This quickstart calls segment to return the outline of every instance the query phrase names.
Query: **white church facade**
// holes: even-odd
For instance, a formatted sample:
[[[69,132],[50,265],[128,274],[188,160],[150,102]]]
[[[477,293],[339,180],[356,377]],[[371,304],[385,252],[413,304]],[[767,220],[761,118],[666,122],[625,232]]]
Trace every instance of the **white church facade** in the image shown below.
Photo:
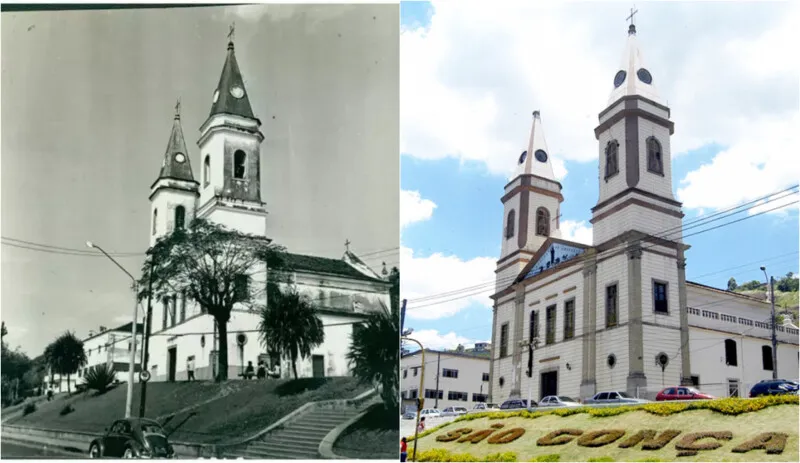
[[[260,147],[264,137],[260,130],[261,122],[253,113],[234,51],[234,45],[230,41],[219,83],[213,95],[210,114],[200,129],[201,134],[197,144],[201,157],[199,182],[194,176],[182,130],[178,105],[160,173],[150,191],[151,215],[150,244],[179,227],[185,227],[194,217],[203,218],[241,232],[267,238],[270,230],[266,206],[261,197],[261,162]],[[350,347],[352,334],[369,313],[390,309],[390,285],[387,281],[385,268],[381,276],[371,269],[348,248],[341,259],[287,253],[286,260],[291,272],[287,276],[300,294],[308,296],[324,326],[325,342],[313,350],[309,358],[298,360],[297,370],[300,377],[345,376],[351,373],[345,357]],[[192,363],[197,381],[216,377],[219,337],[213,317],[202,312],[199,305],[178,293],[164,301],[153,301],[147,368],[153,381],[179,381],[188,379],[188,365]],[[292,377],[291,366],[287,359],[269,356],[259,339],[258,326],[261,314],[236,306],[227,325],[229,379],[240,377],[249,361],[256,367],[261,359],[271,368],[278,367],[282,378]],[[253,278],[246,283],[266,288],[268,268],[258,273],[264,278]]]
[[[711,394],[747,396],[751,384],[772,377],[770,306],[764,301],[687,281],[682,205],[673,195],[670,142],[674,129],[669,109],[660,98],[638,48],[635,25],[630,26],[625,52],[606,108],[600,114],[595,136],[598,141],[599,173],[599,200],[592,209],[593,245],[586,245],[562,239],[559,225],[562,185],[555,178],[538,111],[534,112],[528,147],[517,159],[517,171],[503,194],[504,216],[501,256],[497,263],[493,314],[489,401],[500,403],[510,397],[539,398],[555,394],[585,399],[601,391],[616,390],[651,399],[663,387],[694,383]],[[795,325],[778,326],[778,378],[798,378],[798,331]]]

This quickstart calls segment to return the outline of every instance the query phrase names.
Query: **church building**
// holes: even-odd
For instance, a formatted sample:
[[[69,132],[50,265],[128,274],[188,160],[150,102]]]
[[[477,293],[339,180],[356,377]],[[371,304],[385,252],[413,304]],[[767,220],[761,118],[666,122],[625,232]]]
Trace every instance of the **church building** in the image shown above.
[[[253,111],[231,40],[218,84],[211,97],[210,113],[201,127],[197,146],[201,176],[195,178],[181,124],[179,104],[176,110],[160,173],[150,189],[151,216],[150,237],[151,247],[161,237],[187,225],[194,217],[203,218],[243,233],[269,238],[270,224],[267,205],[262,199],[261,180],[261,146],[264,136],[260,130],[261,123]],[[390,285],[385,267],[380,276],[349,250],[349,241],[341,259],[288,253],[286,261],[292,272],[288,277],[299,293],[308,296],[324,325],[325,342],[313,350],[309,358],[298,360],[298,375],[302,377],[345,376],[351,373],[345,357],[351,346],[351,336],[368,314],[390,309]],[[213,317],[201,311],[200,306],[179,293],[163,301],[153,301],[148,369],[154,381],[187,380],[187,367],[192,364],[197,380],[215,378],[217,365],[218,336]],[[229,379],[241,377],[246,365],[264,361],[268,367],[279,367],[281,377],[291,377],[291,367],[288,359],[269,356],[259,339],[258,326],[261,314],[236,306],[227,325]],[[243,284],[266,286],[268,269],[263,269],[263,277]],[[288,201],[290,197],[282,196],[271,201]]]
[[[652,399],[662,387],[694,384],[716,396],[747,396],[750,387],[760,380],[772,378],[770,305],[762,300],[686,281],[686,245],[682,236],[683,220],[682,204],[674,198],[671,163],[671,137],[676,130],[668,109],[655,88],[655,79],[645,64],[637,42],[636,27],[631,23],[621,65],[613,79],[613,89],[593,134],[598,142],[599,198],[592,210],[593,245],[586,245],[562,239],[560,228],[560,208],[564,199],[561,185],[555,177],[539,111],[534,111],[528,145],[516,159],[517,168],[502,197],[504,215],[501,254],[497,263],[493,313],[489,400],[498,403],[513,397],[538,399],[555,394],[586,399],[601,391],[620,391],[636,396]],[[798,378],[798,329],[792,325],[778,327],[778,378]]]

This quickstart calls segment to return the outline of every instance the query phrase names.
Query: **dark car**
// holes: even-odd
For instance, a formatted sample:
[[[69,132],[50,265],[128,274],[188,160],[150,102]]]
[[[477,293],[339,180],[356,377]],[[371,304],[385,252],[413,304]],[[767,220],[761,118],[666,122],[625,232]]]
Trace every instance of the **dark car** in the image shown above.
[[[106,429],[106,434],[96,439],[90,444],[89,453],[89,458],[173,458],[174,450],[167,440],[167,434],[159,423],[150,419],[138,418],[129,418],[113,422],[111,427]]]
[[[797,382],[780,379],[778,380],[763,380],[752,387],[749,394],[750,398],[768,395],[785,394],[798,394],[798,386]]]
[[[502,403],[500,407],[501,410],[518,409],[528,409],[528,401],[525,399],[509,399]],[[536,402],[532,400],[531,404],[532,408],[537,406]]]
[[[680,387],[672,387],[666,388],[659,392],[656,397],[656,401],[690,400],[699,400],[714,399],[714,397],[708,394],[703,393],[691,387],[678,386]]]

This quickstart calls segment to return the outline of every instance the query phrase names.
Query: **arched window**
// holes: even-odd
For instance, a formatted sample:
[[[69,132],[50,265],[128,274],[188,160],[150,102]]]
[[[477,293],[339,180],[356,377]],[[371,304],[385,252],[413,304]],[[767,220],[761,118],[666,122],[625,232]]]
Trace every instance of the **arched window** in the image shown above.
[[[607,179],[611,177],[619,172],[618,165],[618,149],[619,143],[615,140],[613,140],[607,144],[605,155],[606,153],[605,174],[604,178]]]
[[[661,145],[655,137],[649,137],[646,142],[648,157],[648,170],[655,173],[663,175],[663,168],[662,149]]]
[[[154,209],[153,213],[152,226],[152,234],[154,235],[156,234],[157,224],[157,209]]]
[[[237,150],[234,154],[234,178],[243,179],[245,175],[246,156],[245,152],[241,150]]]
[[[185,208],[182,206],[177,206],[175,210],[175,229],[183,229],[185,225]]]
[[[726,365],[731,366],[738,366],[737,355],[737,350],[736,341],[729,339],[725,339],[725,353]]]
[[[772,347],[770,346],[762,346],[762,362],[763,370],[767,370],[771,371],[773,370]]]
[[[515,211],[511,210],[508,215],[507,218],[506,228],[505,233],[505,237],[508,239],[513,237],[515,232]]]
[[[550,215],[547,209],[543,207],[537,208],[536,221],[536,234],[542,236],[549,236],[550,228]]]
[[[210,182],[210,155],[206,155],[204,162],[203,173],[203,180],[204,188],[208,186]]]

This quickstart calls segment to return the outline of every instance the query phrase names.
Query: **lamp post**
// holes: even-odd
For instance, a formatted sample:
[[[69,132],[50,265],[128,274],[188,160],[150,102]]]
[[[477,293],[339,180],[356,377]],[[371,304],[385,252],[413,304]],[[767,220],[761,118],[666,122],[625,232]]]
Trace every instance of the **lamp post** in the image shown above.
[[[414,448],[411,461],[416,461],[416,454],[418,443],[418,435],[419,429],[420,413],[424,405],[424,398],[420,398],[418,394],[417,403],[417,409],[415,429]],[[417,340],[405,336],[401,339],[415,343],[420,346],[421,358],[421,367],[419,391],[424,392],[424,382],[425,360],[425,354],[423,345]],[[436,394],[438,398],[438,390]]]
[[[133,392],[134,373],[136,361],[136,341],[137,329],[138,307],[138,283],[135,277],[123,267],[104,250],[99,246],[89,241],[86,242],[87,247],[99,250],[101,252],[128,276],[130,277],[133,283],[134,303],[132,325],[132,337],[131,350],[128,371],[129,369],[125,415],[126,419],[131,417]]]
[[[529,341],[520,341],[520,347],[528,347],[528,368],[525,375],[529,378],[528,385],[528,389],[527,408],[530,409],[531,407],[531,396],[532,392],[531,389],[532,385],[533,365],[533,354],[534,348],[538,347],[538,338],[534,338]],[[521,370],[521,361],[519,369]]]
[[[773,380],[778,380],[777,369],[777,348],[776,325],[775,305],[774,296],[774,277],[769,277],[766,272],[766,268],[763,266],[760,268],[764,273],[770,288],[771,314],[771,327],[772,333],[771,337],[772,349],[772,376]]]

